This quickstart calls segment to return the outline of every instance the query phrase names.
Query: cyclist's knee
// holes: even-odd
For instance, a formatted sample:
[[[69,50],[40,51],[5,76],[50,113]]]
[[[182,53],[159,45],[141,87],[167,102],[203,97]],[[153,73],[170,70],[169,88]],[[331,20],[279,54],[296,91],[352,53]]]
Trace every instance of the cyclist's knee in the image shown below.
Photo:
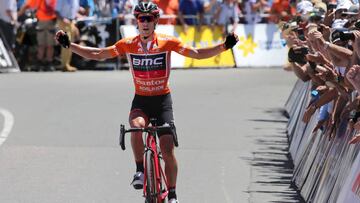
[[[146,122],[144,118],[142,117],[136,117],[138,118],[131,119],[130,122],[130,126],[133,128],[141,128],[146,126]]]
[[[129,119],[130,126],[134,128],[135,127],[145,127],[147,124],[147,117],[142,111],[138,109],[135,109],[130,112]]]

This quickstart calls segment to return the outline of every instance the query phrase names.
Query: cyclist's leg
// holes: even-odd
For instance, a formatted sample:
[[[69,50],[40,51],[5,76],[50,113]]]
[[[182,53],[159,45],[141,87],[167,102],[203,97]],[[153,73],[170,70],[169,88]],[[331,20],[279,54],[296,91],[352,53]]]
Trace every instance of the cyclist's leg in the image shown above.
[[[165,134],[160,136],[160,146],[163,157],[165,164],[165,172],[167,179],[169,188],[175,188],[176,186],[178,167],[177,161],[174,153],[174,149],[173,138],[171,134]]]
[[[136,172],[134,176],[133,180],[131,184],[135,189],[140,190],[138,189],[143,189],[144,181],[144,162],[143,160],[144,146],[141,132],[132,132],[131,137],[131,143],[136,165]],[[129,122],[131,127],[145,127],[147,122],[146,121],[146,117],[142,111],[138,109],[133,109],[130,114],[129,118]]]
[[[131,143],[135,160],[137,162],[143,162],[144,145],[141,132],[132,132],[131,135]],[[130,125],[132,128],[137,127],[139,127],[138,128],[147,126],[148,120],[146,115],[139,109],[133,109],[130,113],[129,117],[129,121]]]
[[[173,136],[171,131],[164,131],[158,133],[159,137],[161,151],[165,164],[165,174],[167,179],[169,192],[168,198],[171,199],[176,198],[176,192],[175,192],[177,176],[178,168],[177,160],[176,160],[174,152],[174,147]],[[157,118],[158,120],[158,125],[160,126],[166,123],[169,124],[174,122],[172,103],[171,95],[169,94],[163,96],[162,104],[161,108],[158,112]]]

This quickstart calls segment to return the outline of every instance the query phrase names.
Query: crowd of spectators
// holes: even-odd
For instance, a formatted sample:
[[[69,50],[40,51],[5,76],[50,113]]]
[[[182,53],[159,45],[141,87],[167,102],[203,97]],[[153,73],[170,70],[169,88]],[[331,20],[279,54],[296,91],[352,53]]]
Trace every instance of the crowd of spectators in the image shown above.
[[[290,67],[298,78],[305,82],[311,82],[312,87],[310,104],[308,105],[302,119],[306,124],[312,119],[316,119],[317,124],[313,132],[321,130],[330,138],[336,136],[339,129],[344,129],[344,122],[350,121],[346,128],[353,130],[360,130],[360,97],[358,93],[360,89],[360,22],[359,3],[348,0],[334,2],[323,2],[319,0],[310,1],[305,0],[296,3],[296,15],[282,24],[282,35],[286,40],[289,48],[288,57]],[[360,135],[356,135],[349,143],[356,143],[360,141]],[[319,113],[317,118],[312,118],[314,114],[318,109]]]
[[[55,54],[53,37],[56,30],[61,29],[66,30],[72,40],[76,40],[79,36],[79,32],[75,22],[87,17],[119,19],[121,24],[133,24],[132,10],[139,0],[0,0],[0,21],[1,35],[13,50],[16,45],[16,32],[24,21],[18,20],[23,16],[32,11],[37,19],[35,40],[37,44],[35,66],[42,67],[46,70],[54,70],[53,63]],[[161,15],[160,24],[174,24],[182,25],[185,32],[190,25],[196,25],[199,29],[201,24],[210,26],[219,25],[225,27],[225,25],[232,24],[235,30],[238,23],[265,23],[269,22],[277,23],[282,20],[286,20],[292,16],[295,5],[290,2],[292,0],[152,0],[158,5],[161,10]],[[77,71],[76,67],[70,66],[71,54],[67,49],[61,49],[61,69],[64,71]]]

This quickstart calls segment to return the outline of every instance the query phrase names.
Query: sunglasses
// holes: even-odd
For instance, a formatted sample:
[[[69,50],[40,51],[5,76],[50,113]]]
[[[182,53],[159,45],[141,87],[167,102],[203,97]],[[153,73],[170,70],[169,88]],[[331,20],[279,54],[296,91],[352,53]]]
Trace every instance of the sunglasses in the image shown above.
[[[155,17],[150,15],[148,16],[139,16],[137,19],[138,21],[142,23],[146,21],[147,22],[153,22],[155,19]]]

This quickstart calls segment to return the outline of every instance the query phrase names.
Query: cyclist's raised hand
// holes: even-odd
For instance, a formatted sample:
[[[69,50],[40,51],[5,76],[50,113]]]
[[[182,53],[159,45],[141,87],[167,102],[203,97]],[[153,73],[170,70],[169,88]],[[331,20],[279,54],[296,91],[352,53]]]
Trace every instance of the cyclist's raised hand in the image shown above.
[[[238,41],[239,40],[237,35],[236,34],[232,32],[233,33],[231,33],[227,35],[224,43],[224,47],[226,50],[229,49],[233,48],[236,44]]]
[[[62,31],[64,30],[60,30],[56,33],[55,38],[59,44],[63,46],[65,48],[69,48],[70,46],[70,41],[69,37],[66,32]]]

